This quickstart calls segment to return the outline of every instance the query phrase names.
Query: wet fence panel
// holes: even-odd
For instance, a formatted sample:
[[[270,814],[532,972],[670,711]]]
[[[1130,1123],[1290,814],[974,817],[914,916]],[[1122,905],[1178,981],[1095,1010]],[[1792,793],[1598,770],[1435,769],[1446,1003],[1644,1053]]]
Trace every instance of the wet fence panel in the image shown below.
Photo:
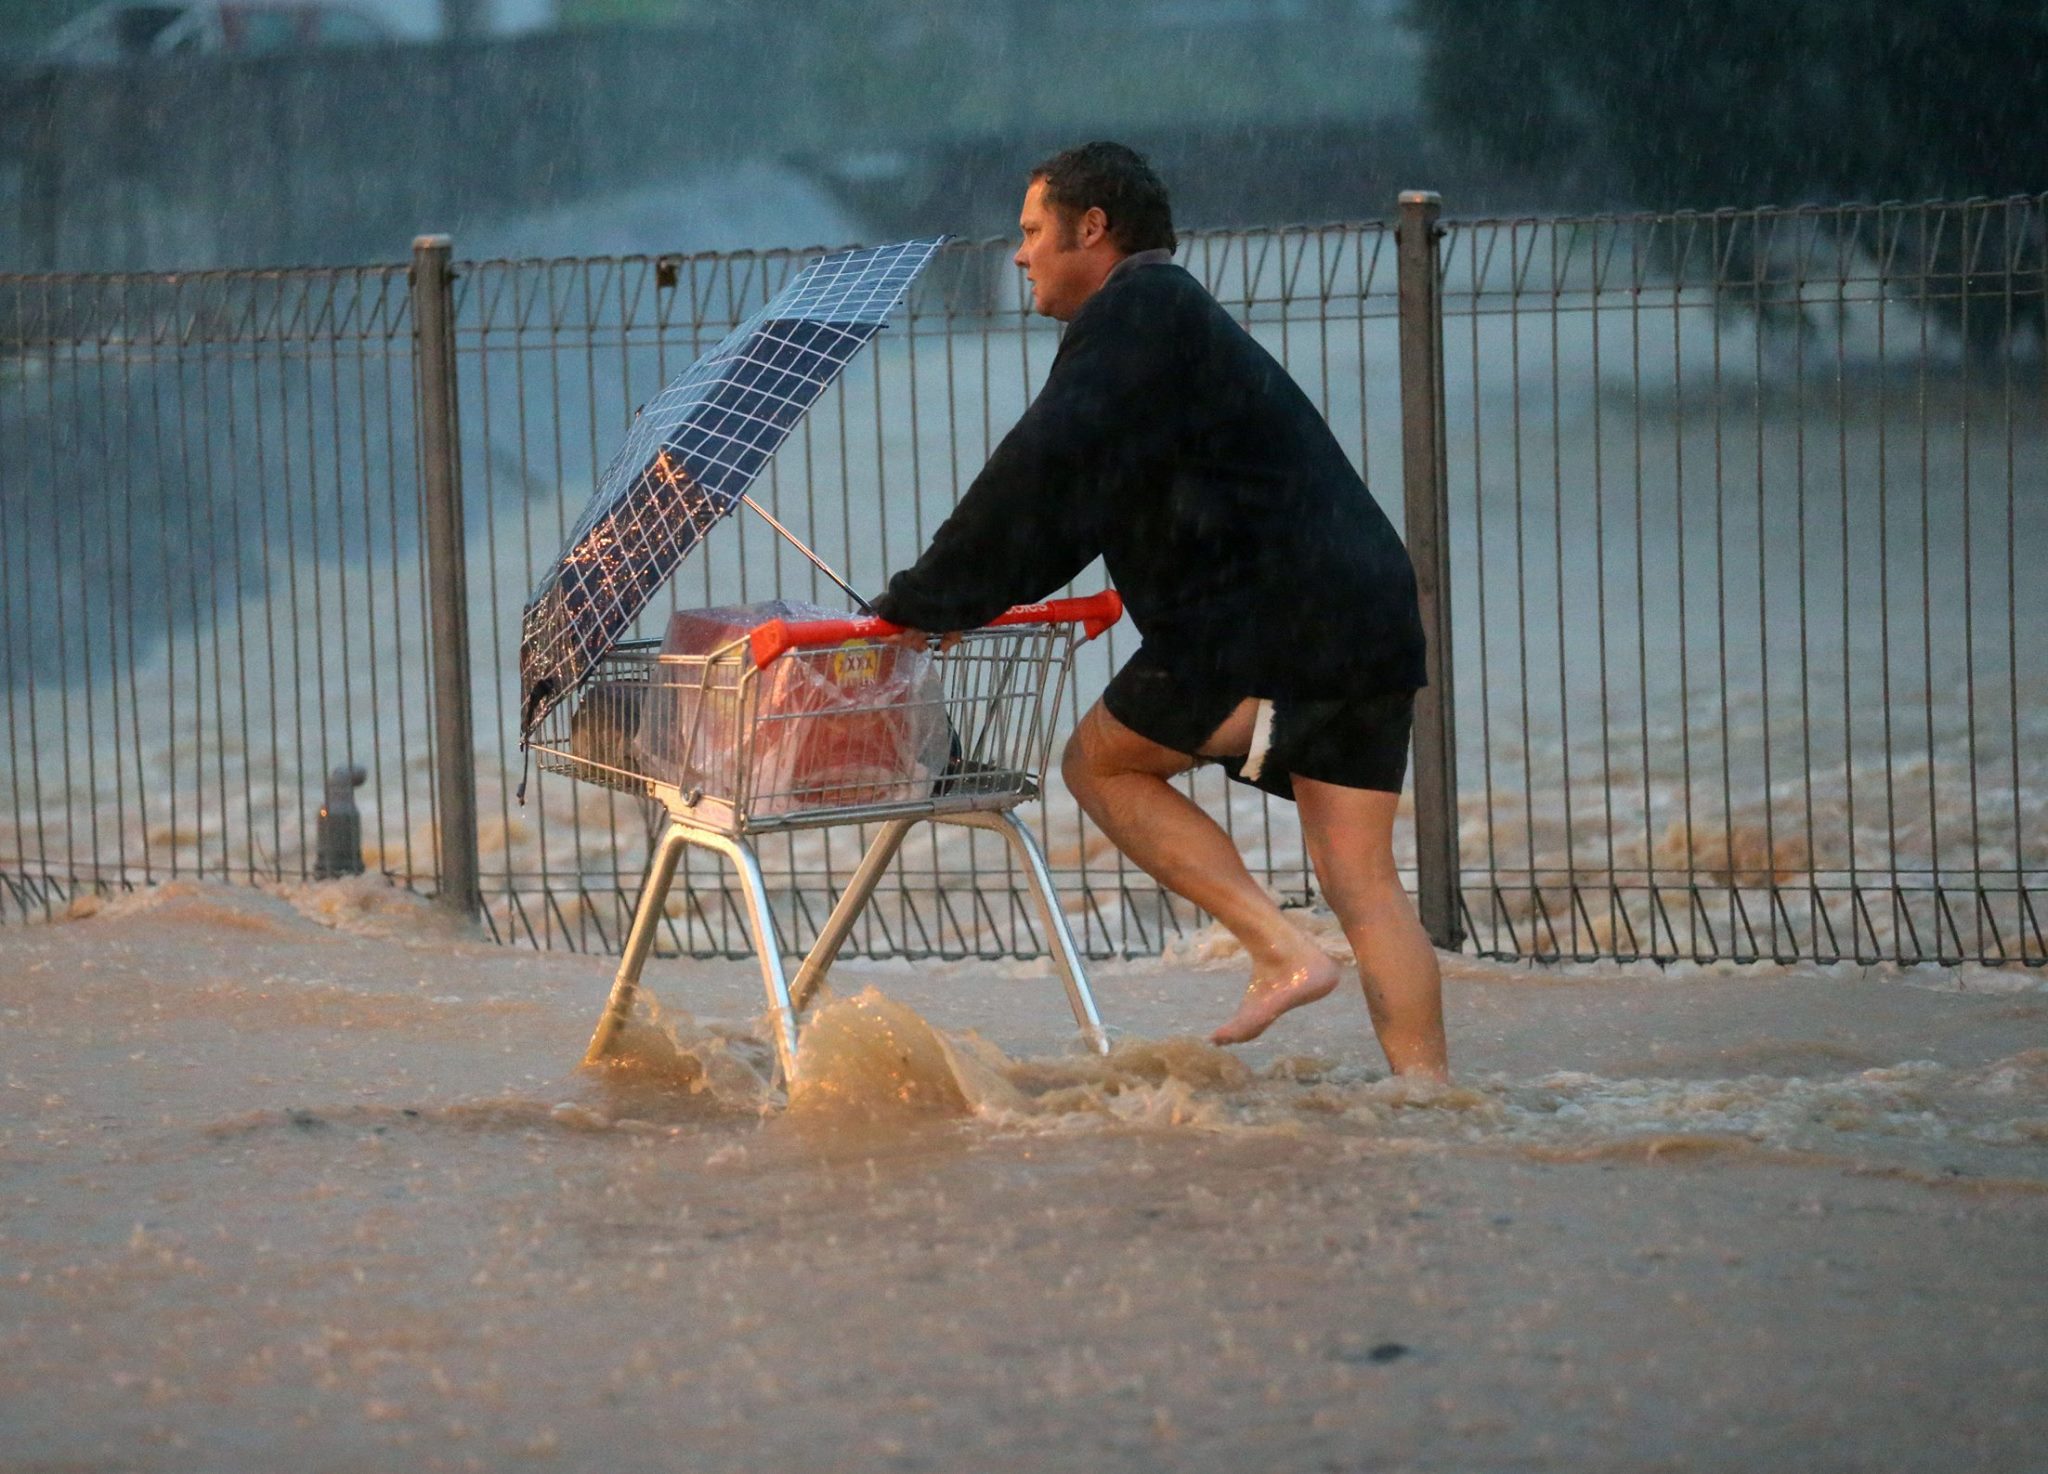
[[[2048,670],[2035,614],[2048,590],[2048,380],[2043,369],[2044,235],[2040,200],[1626,218],[1487,221],[1453,225],[1442,258],[1454,541],[1464,891],[1468,930],[1480,950],[1549,957],[2044,961],[2040,905],[2048,858],[2042,833]]]
[[[1646,217],[1449,222],[1440,255],[1463,925],[1471,948],[1529,956],[2048,960],[2042,937],[2044,652],[2025,636],[2048,551],[2042,204],[2016,202]],[[0,278],[0,676],[10,735],[0,760],[0,875],[7,919],[46,914],[77,896],[189,877],[294,885],[315,874],[322,787],[336,768],[361,767],[362,859],[397,885],[434,889],[436,812],[410,303],[405,268],[169,276]],[[622,942],[658,817],[639,800],[538,772],[518,748],[519,612],[640,404],[789,278],[808,252],[458,264],[453,294],[484,922],[504,942],[610,952]],[[1058,336],[1030,311],[1004,241],[948,247],[887,330],[793,434],[754,494],[861,590],[912,560],[1045,377]],[[1399,306],[1392,227],[1357,224],[1186,234],[1179,257],[1300,381],[1396,519],[1402,483]],[[998,957],[1042,949],[1026,889],[998,841],[929,827],[913,837],[848,945],[870,954]],[[1202,924],[1093,831],[1052,773],[1035,819],[1081,945],[1095,955],[1156,952]],[[672,609],[785,598],[844,608],[845,595],[743,508],[686,563],[637,631],[658,636]],[[805,947],[866,843],[851,829],[778,836],[761,853],[786,947]],[[1185,780],[1278,895],[1308,903],[1315,889],[1291,809],[1205,769]],[[709,956],[749,946],[733,877],[692,855],[672,890],[663,950]],[[1089,703],[1137,640],[1128,622],[1082,652],[1066,716]]]
[[[248,882],[302,881],[317,868],[318,814],[329,775],[363,770],[362,847],[371,865],[407,883],[432,882],[431,757],[418,633],[422,624],[410,321],[404,268],[305,272],[216,272],[182,276],[0,277],[0,689],[7,729],[0,776],[0,880],[13,915],[182,877]]]

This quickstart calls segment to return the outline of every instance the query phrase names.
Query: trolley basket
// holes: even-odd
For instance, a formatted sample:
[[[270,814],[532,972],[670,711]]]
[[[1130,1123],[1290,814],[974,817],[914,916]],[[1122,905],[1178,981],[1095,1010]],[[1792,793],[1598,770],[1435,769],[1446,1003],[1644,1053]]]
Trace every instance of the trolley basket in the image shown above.
[[[647,797],[665,807],[669,822],[653,852],[612,992],[589,1049],[592,1061],[608,1055],[627,1019],[682,848],[689,844],[723,853],[740,871],[785,1081],[796,1078],[798,1018],[913,823],[930,820],[990,829],[1006,836],[1028,877],[1082,1037],[1100,1052],[1108,1043],[1036,839],[1010,810],[1036,796],[1077,647],[1121,617],[1119,596],[1104,594],[1016,607],[986,626],[937,641],[907,641],[901,628],[875,618],[769,622],[705,654],[664,653],[653,643],[621,644],[597,662],[578,700],[552,708],[529,740],[543,770]],[[784,977],[779,943],[751,840],[763,834],[843,824],[877,824],[879,830],[792,983]]]

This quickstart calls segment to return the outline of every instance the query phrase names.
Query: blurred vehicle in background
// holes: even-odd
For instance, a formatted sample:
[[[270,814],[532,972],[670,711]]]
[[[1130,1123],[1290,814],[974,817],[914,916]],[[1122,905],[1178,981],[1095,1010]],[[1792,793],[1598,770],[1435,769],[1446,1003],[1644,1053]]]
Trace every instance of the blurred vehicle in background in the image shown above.
[[[377,16],[349,5],[287,0],[209,0],[209,4],[139,3],[135,0],[114,0],[90,10],[59,29],[38,49],[37,60],[66,65],[94,65],[200,54],[268,55],[320,47],[386,44],[396,39],[392,30]]]

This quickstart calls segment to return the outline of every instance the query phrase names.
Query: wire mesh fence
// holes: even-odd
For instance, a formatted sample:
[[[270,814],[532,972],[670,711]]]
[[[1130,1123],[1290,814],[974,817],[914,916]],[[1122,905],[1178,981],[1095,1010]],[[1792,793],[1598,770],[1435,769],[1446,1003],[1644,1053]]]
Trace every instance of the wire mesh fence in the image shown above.
[[[1463,919],[1472,947],[1517,955],[2042,960],[2044,653],[2025,636],[2048,552],[2042,200],[1450,224],[1439,247]],[[10,728],[0,785],[0,873],[11,916],[43,914],[73,893],[193,876],[294,883],[311,876],[327,775],[360,765],[364,860],[400,885],[435,886],[435,790],[412,320],[404,268],[170,276],[0,278],[0,592],[0,676]],[[644,803],[528,769],[518,748],[518,616],[638,406],[791,276],[806,252],[461,264],[453,291],[484,917],[496,936],[519,944],[613,950],[621,940],[654,831]],[[996,241],[948,247],[884,335],[793,434],[755,494],[861,589],[912,560],[1041,382],[1057,345]],[[1402,481],[1398,297],[1393,229],[1371,224],[1188,234],[1178,256],[1301,382],[1391,513]],[[916,835],[849,944],[868,953],[999,955],[1040,950],[1027,890],[998,839]],[[1084,949],[1148,952],[1200,921],[1109,847],[1051,776],[1036,823]],[[656,635],[673,610],[782,597],[844,602],[811,566],[743,509],[699,548],[637,632]],[[863,848],[852,830],[778,836],[761,847],[786,945],[805,945]],[[1187,782],[1278,894],[1307,901],[1315,888],[1290,808],[1201,770]],[[746,951],[742,910],[714,863],[690,859],[674,883],[666,948],[690,954]],[[1083,650],[1073,695],[1085,705],[1136,643],[1127,625]]]
[[[0,668],[7,732],[0,789],[0,877],[17,909],[38,909],[78,888],[123,888],[178,877],[281,880],[306,874],[323,779],[335,767],[365,766],[376,794],[367,841],[381,863],[408,877],[432,873],[433,854],[415,826],[429,812],[425,673],[411,641],[421,597],[410,322],[404,269],[0,280],[6,339],[0,346]]]
[[[2040,199],[1610,219],[1481,222],[1453,227],[1443,256],[1462,766],[1465,900],[1471,934],[1484,950],[1566,956],[2042,960],[2044,651],[2029,635],[2048,548],[2048,392],[2041,333],[2048,270]]]

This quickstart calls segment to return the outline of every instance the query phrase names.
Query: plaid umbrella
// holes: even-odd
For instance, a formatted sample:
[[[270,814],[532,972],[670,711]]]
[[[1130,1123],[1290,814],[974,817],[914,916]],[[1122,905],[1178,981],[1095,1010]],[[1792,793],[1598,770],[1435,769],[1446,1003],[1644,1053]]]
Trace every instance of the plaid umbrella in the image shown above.
[[[529,731],[557,703],[572,694],[705,533],[734,507],[800,418],[875,334],[947,237],[830,254],[812,263],[644,406],[603,475],[564,550],[525,608],[521,640],[522,731]]]

